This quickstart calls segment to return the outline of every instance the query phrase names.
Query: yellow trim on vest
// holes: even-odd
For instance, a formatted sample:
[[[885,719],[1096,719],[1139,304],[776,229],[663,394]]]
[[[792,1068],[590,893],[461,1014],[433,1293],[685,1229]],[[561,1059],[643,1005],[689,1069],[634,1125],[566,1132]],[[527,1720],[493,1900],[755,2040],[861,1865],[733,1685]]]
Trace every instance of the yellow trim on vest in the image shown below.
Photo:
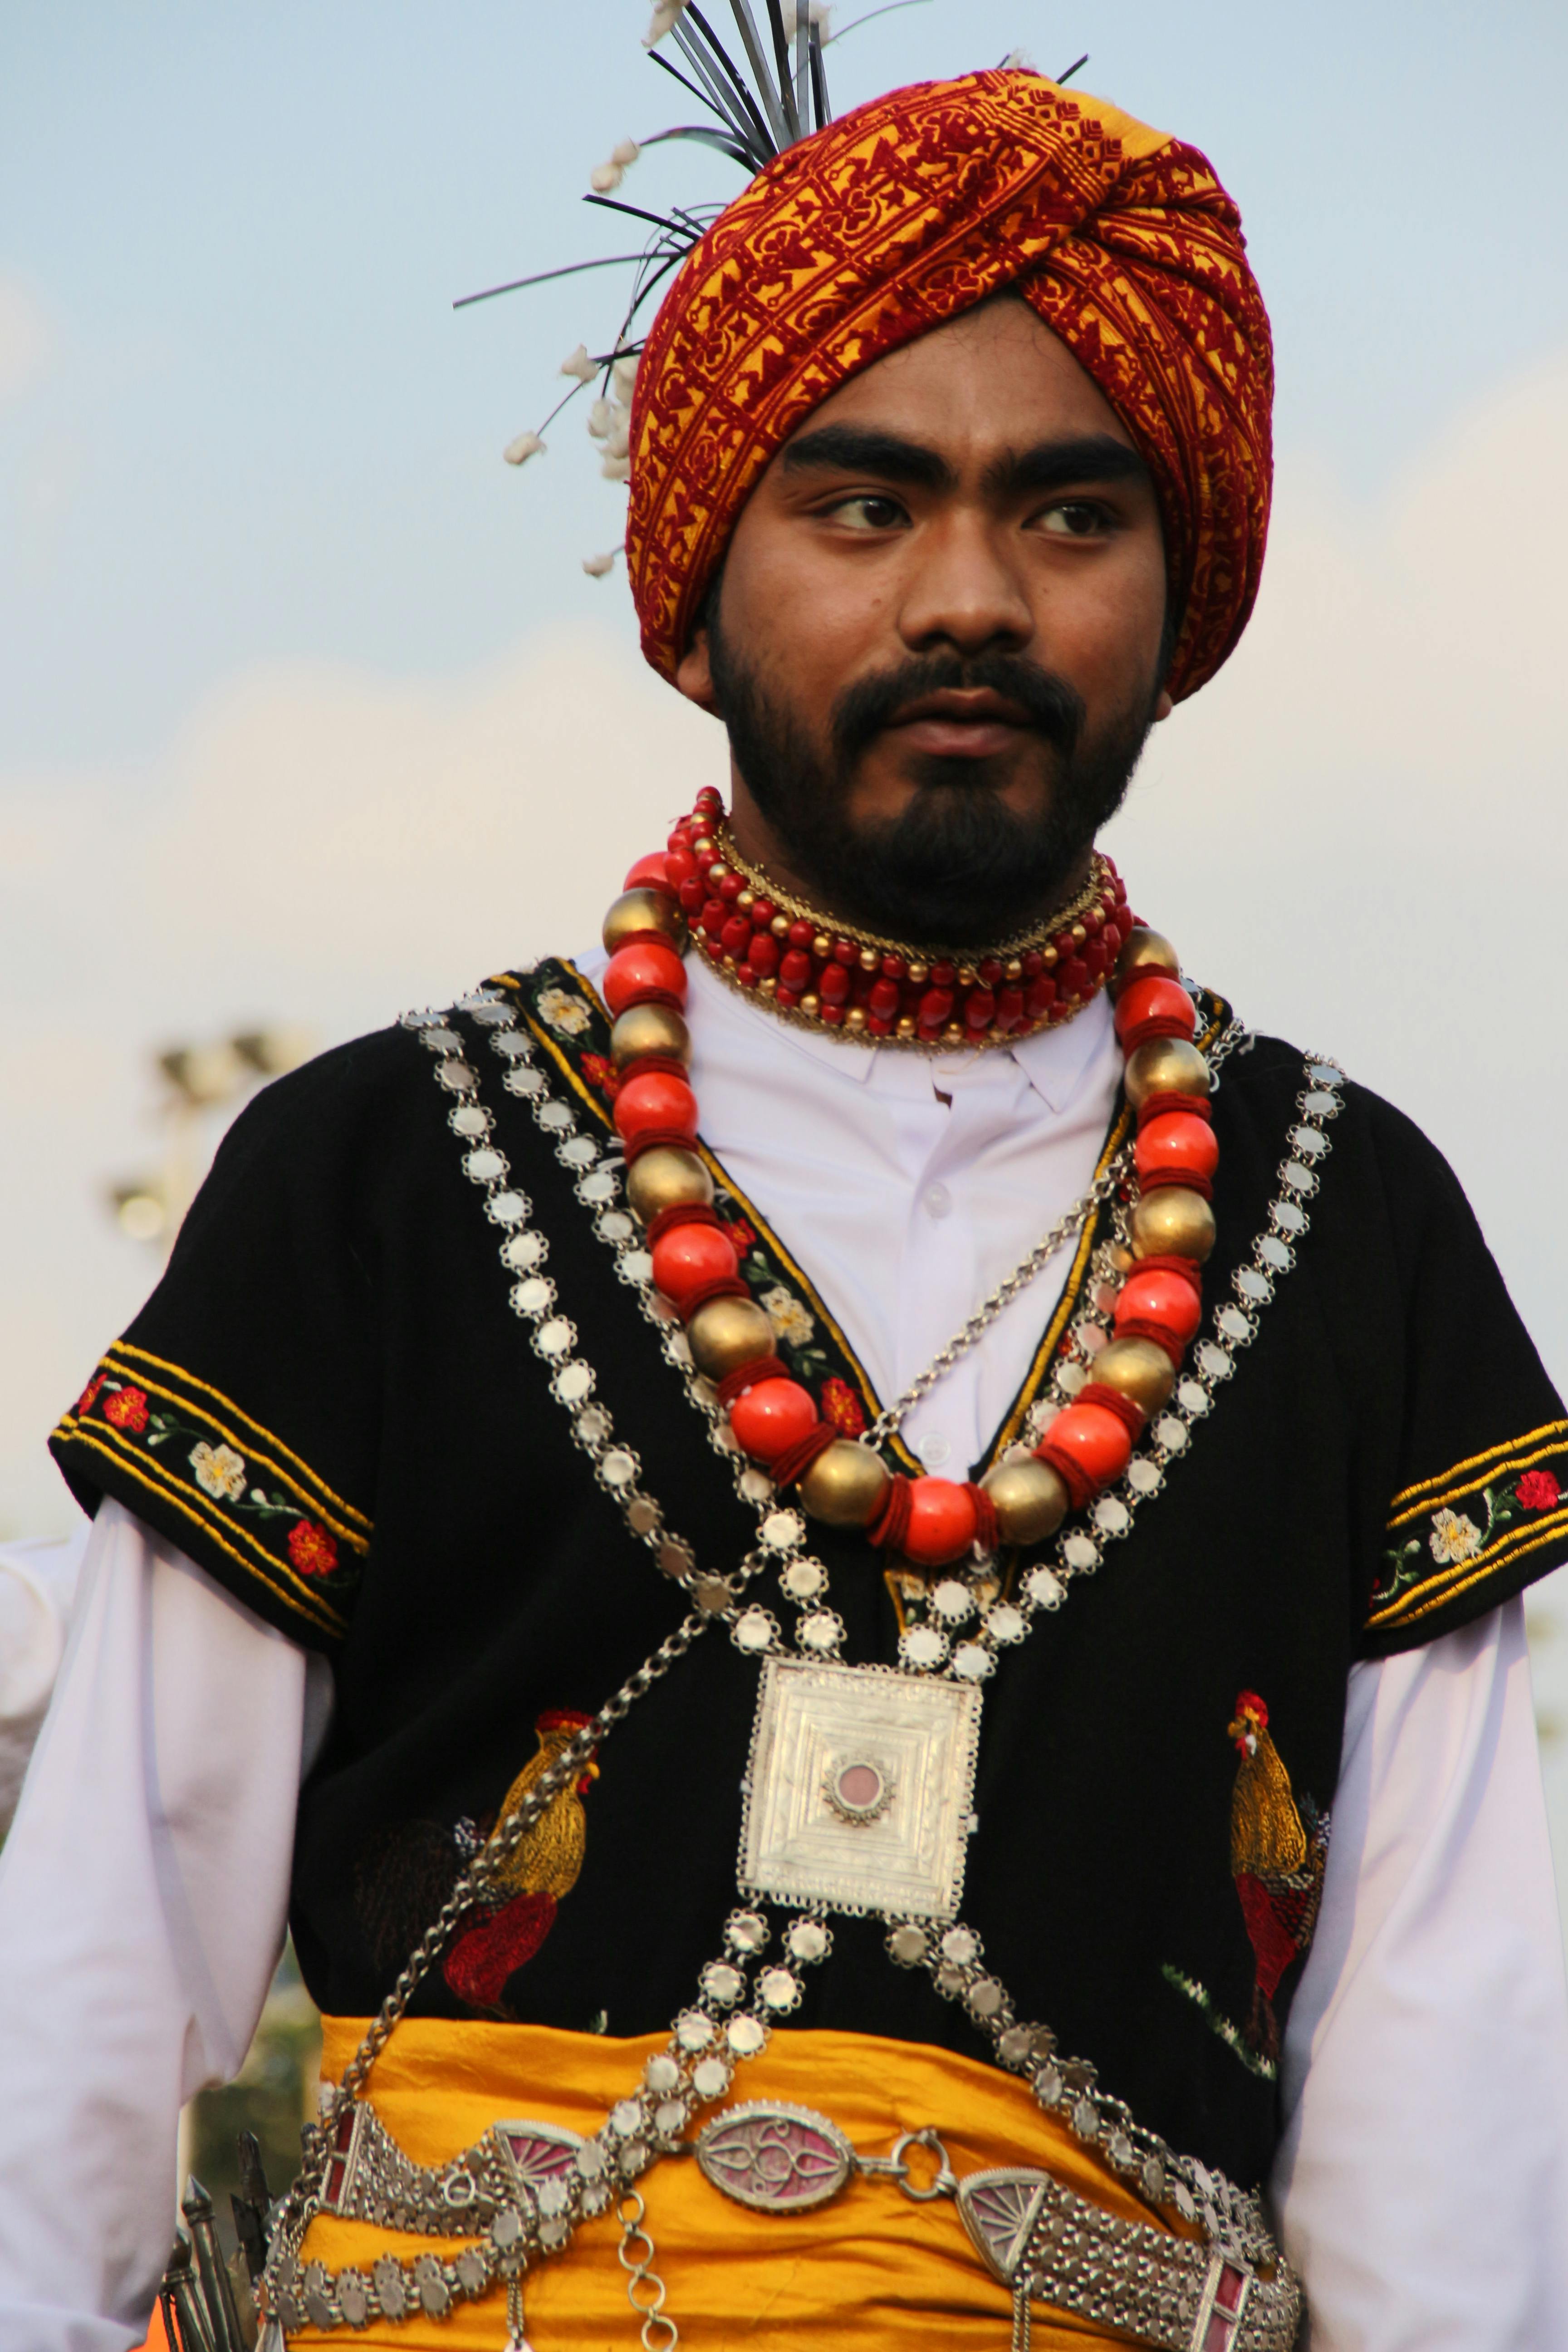
[[[995,2352],[1011,2326],[1011,2298],[982,2263],[950,2200],[916,2205],[888,2182],[856,2179],[833,2200],[798,2217],[752,2212],[714,2190],[690,2159],[665,2158],[638,2183],[668,2310],[687,2342],[712,2352]],[[1118,2217],[1194,2237],[1173,2215],[1149,2206],[1037,2104],[1026,2084],[997,2069],[932,2047],[837,2031],[776,2031],[766,2052],[737,2071],[734,2103],[766,2099],[816,2108],[866,2152],[887,2153],[900,2133],[933,2126],[959,2174],[1006,2165],[1037,2165]],[[409,2157],[425,2165],[447,2161],[500,2119],[535,2119],[591,2135],[668,2038],[663,2033],[622,2040],[536,2027],[413,2020],[402,2024],[374,2070],[369,2087],[377,2116]],[[524,2282],[526,2332],[537,2352],[596,2352],[637,2343],[612,2214],[584,2224],[571,2247]],[[414,2319],[353,2336],[366,2352],[500,2352],[507,2338],[504,2293],[500,2289],[435,2324]],[[451,2257],[461,2241],[427,2239],[320,2216],[308,2231],[301,2259],[368,2268],[384,2250],[408,2260],[429,2249]],[[1032,2336],[1037,2352],[1096,2352],[1127,2338],[1036,2305]],[[324,2019],[323,2078],[339,2077],[365,2028],[364,2020]],[[343,2336],[305,2328],[289,2345],[344,2345]]]
[[[1486,1484],[1501,1471],[1526,1468],[1532,1463],[1568,1448],[1568,1420],[1559,1420],[1505,1442],[1457,1464],[1436,1476],[1402,1490],[1391,1500],[1389,1526],[1391,1530]],[[1532,1454],[1527,1451],[1533,1446],[1541,1449]]]

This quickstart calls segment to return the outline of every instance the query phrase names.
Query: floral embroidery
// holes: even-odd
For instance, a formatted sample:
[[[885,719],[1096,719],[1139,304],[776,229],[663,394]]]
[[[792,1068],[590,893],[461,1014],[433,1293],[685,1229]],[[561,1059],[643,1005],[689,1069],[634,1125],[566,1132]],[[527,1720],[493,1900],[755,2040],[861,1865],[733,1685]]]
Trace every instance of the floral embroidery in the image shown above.
[[[146,1392],[138,1388],[117,1385],[103,1406],[104,1417],[115,1427],[139,1433],[147,1431],[149,1421],[149,1406]]]
[[[542,990],[535,1001],[536,1009],[541,1018],[559,1034],[570,1037],[581,1035],[588,1027],[592,1017],[591,1007],[580,998],[559,987],[552,987]]]
[[[288,1550],[294,1566],[303,1574],[316,1576],[330,1574],[337,1568],[339,1559],[338,1547],[334,1539],[315,1521],[300,1518],[289,1529],[287,1539]]]
[[[1224,2013],[1202,1982],[1164,1962],[1161,1972],[1166,1982],[1191,2000],[1198,2009],[1211,2029],[1248,2071],[1265,2080],[1274,2081],[1278,2074],[1278,2063],[1251,2047],[1243,2031]]]
[[[198,1486],[209,1496],[220,1500],[237,1501],[244,1494],[247,1475],[246,1459],[225,1444],[213,1447],[204,1440],[193,1448],[188,1458]]]
[[[1434,1514],[1428,1542],[1432,1556],[1441,1563],[1470,1559],[1482,1548],[1483,1533],[1469,1517],[1444,1508]]]
[[[258,1578],[317,1633],[341,1633],[346,1625],[342,1608],[357,1573],[357,1556],[368,1549],[371,1521],[331,1490],[282,1444],[208,1384],[124,1341],[104,1361],[52,1441],[68,1467],[79,1447],[93,1465],[89,1483],[100,1484],[100,1465],[107,1458],[149,1498],[193,1527],[232,1562]],[[141,1378],[126,1377],[125,1357]]]
[[[819,1392],[819,1406],[823,1418],[831,1423],[847,1437],[857,1437],[867,1428],[867,1418],[859,1401],[847,1382],[837,1376],[831,1376],[822,1383]]]
[[[780,1339],[797,1348],[805,1346],[813,1337],[816,1328],[815,1319],[798,1298],[780,1283],[761,1294],[758,1301]]]
[[[618,1090],[619,1079],[612,1062],[606,1057],[596,1053],[588,1052],[581,1056],[580,1066],[584,1075],[593,1086],[612,1101]]]
[[[1524,1510],[1534,1513],[1555,1508],[1562,1498],[1562,1490],[1556,1478],[1549,1472],[1533,1470],[1524,1474],[1519,1478],[1515,1490],[1515,1499]]]
[[[734,1215],[728,1219],[728,1233],[742,1258],[757,1247],[758,1236],[754,1229],[743,1216]]]

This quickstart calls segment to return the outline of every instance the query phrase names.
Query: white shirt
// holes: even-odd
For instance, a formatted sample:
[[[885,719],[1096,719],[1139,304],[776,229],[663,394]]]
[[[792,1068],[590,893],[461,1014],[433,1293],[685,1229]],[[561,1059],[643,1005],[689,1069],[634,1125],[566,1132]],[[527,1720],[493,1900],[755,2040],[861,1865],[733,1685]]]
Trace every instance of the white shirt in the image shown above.
[[[322,1672],[116,1506],[98,1520],[66,1664],[0,1873],[0,2352],[122,2352],[136,2340],[169,2242],[174,2144],[180,2104],[242,2060],[282,1936],[298,1774],[324,1726]],[[1568,2008],[1518,1602],[1409,1656],[1353,1669],[1321,1918],[1286,2032],[1281,2085],[1287,2127],[1273,2185],[1282,2236],[1308,2284],[1314,2352],[1546,2352],[1568,2340]],[[1014,1050],[943,1060],[854,1046],[790,1028],[739,999],[691,960],[695,1079],[706,1139],[804,1265],[885,1400],[899,1390],[1089,1182],[1109,1117],[1119,1065],[1104,1007]],[[928,1465],[963,1476],[1016,1391],[1063,1276],[1054,1265],[905,1424]]]

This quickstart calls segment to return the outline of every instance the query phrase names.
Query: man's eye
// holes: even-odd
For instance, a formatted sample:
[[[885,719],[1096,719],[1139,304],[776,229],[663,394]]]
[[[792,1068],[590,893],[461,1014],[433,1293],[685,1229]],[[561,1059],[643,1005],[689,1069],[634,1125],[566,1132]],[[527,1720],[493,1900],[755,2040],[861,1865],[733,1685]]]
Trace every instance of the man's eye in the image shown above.
[[[896,527],[904,520],[903,509],[893,498],[873,493],[860,493],[840,501],[831,509],[832,518],[854,530],[879,532]]]
[[[1085,500],[1065,500],[1045,510],[1038,520],[1041,528],[1049,532],[1078,537],[1092,536],[1105,529],[1108,520],[1105,509],[1097,503]]]

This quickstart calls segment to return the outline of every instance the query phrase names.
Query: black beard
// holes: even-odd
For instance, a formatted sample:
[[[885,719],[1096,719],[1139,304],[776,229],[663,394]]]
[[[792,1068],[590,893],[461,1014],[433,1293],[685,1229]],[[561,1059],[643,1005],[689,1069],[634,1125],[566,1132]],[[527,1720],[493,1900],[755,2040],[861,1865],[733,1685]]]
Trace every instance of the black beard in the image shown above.
[[[711,609],[708,624],[710,672],[737,769],[793,867],[832,908],[872,929],[914,941],[963,947],[994,944],[1047,915],[1068,895],[1098,833],[1121,806],[1152,722],[1156,688],[1142,693],[1095,737],[1086,736],[1083,700],[1066,681],[1017,656],[994,651],[966,661],[953,652],[918,656],[846,688],[831,712],[827,753],[819,750],[798,714],[771,699],[724,635]],[[855,762],[875,736],[913,700],[936,691],[988,688],[1021,707],[1057,755],[1047,805],[1028,815],[1010,808],[984,773],[985,763],[963,756],[921,755],[911,766],[919,788],[898,818],[857,823],[847,814]]]

